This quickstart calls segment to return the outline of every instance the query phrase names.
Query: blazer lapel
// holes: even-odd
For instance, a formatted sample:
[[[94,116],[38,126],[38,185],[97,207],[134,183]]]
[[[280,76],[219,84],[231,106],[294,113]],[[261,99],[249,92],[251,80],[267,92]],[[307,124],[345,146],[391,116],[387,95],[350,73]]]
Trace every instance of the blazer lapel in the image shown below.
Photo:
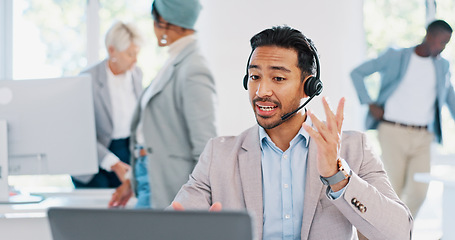
[[[309,143],[309,148],[307,162],[306,179],[305,184],[304,207],[302,224],[301,233],[301,239],[308,239],[310,229],[315,213],[321,192],[323,189],[323,185],[319,178],[319,174],[317,168],[317,145],[310,140]]]
[[[151,91],[148,101],[154,97],[156,95],[163,90],[166,85],[170,80],[174,72],[174,68],[175,68],[174,64],[171,64],[170,66],[166,68],[161,76],[158,77],[160,78],[156,78],[152,81],[158,81],[154,87]],[[149,88],[151,86],[150,84]]]
[[[164,71],[162,75],[157,78],[156,78],[152,81],[158,81],[151,90],[151,94],[147,96],[150,98],[146,101],[148,102],[155,96],[164,89],[165,86],[169,83],[172,78],[175,71],[176,66],[186,58],[190,53],[194,51],[197,45],[196,46],[196,41],[186,46],[188,47],[184,48],[182,52],[178,54],[176,58],[172,61]]]
[[[254,217],[254,222],[257,234],[258,234],[257,239],[262,239],[263,213],[263,204],[262,181],[261,153],[259,143],[259,137],[258,128],[257,126],[250,129],[242,145],[243,150],[239,154],[239,169],[246,208]]]

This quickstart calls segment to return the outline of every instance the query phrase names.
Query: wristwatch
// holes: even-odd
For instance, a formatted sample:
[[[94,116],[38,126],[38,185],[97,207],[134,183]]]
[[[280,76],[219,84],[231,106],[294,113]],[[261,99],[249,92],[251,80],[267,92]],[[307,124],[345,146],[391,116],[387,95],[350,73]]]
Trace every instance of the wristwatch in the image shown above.
[[[320,178],[323,184],[326,185],[333,185],[342,181],[345,179],[349,178],[351,175],[351,170],[347,164],[343,159],[343,162],[340,158],[337,160],[338,172],[332,176],[328,177],[324,177],[320,176]]]

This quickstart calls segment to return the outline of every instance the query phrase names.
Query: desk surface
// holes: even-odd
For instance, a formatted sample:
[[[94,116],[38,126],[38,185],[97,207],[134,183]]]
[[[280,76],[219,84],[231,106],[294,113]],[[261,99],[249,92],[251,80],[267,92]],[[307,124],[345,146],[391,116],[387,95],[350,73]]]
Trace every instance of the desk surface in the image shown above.
[[[61,189],[61,191],[33,192],[32,194],[40,195],[46,197],[41,203],[23,204],[0,204],[0,217],[6,218],[11,217],[18,217],[22,216],[26,217],[26,214],[29,213],[33,216],[38,216],[38,213],[45,213],[49,207],[81,207],[106,208],[111,196],[115,189]]]
[[[42,202],[34,204],[0,204],[0,239],[4,239],[27,240],[31,239],[46,240],[51,240],[50,228],[47,217],[47,211],[49,207],[73,207],[96,208],[107,208],[111,196],[115,189],[59,189],[50,191],[34,192],[32,193],[44,196],[45,198]],[[132,208],[137,200],[132,198],[128,203],[127,208]]]
[[[455,186],[455,165],[434,165],[436,166],[432,166],[432,172],[430,173],[416,173],[414,176],[415,181],[428,183],[431,181],[439,181],[444,183],[445,185],[450,186]]]

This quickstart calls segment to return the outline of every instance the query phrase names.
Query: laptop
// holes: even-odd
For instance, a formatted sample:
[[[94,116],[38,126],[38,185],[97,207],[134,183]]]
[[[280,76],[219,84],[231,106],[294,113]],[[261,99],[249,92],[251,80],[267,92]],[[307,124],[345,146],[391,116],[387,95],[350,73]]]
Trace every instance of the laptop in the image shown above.
[[[50,224],[53,240],[164,240],[177,240],[181,239],[190,240],[253,240],[251,219],[247,212],[223,211],[219,212],[197,211],[165,211],[138,209],[105,209],[83,208],[50,208],[48,211],[48,219]]]

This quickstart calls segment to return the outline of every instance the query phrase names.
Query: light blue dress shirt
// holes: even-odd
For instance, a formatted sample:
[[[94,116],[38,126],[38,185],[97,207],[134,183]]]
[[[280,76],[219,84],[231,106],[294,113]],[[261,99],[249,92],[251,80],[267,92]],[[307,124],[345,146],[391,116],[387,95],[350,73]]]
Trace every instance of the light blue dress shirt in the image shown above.
[[[289,148],[284,152],[275,145],[262,127],[259,127],[259,133],[262,156],[263,198],[263,240],[281,239],[286,240],[291,240],[300,239],[303,214],[306,170],[308,151],[309,135],[302,127],[296,136],[291,140]],[[330,190],[329,195],[331,199],[336,199],[344,193],[346,187],[336,193]],[[307,117],[306,124],[312,125],[311,120]]]
[[[263,128],[259,128],[259,132],[262,152],[263,192],[264,215],[263,240],[280,239],[287,240],[300,239],[303,213],[303,206],[307,156],[308,152],[308,141],[309,137],[308,133],[301,128],[299,132],[290,143],[290,147],[284,152],[273,143]]]

